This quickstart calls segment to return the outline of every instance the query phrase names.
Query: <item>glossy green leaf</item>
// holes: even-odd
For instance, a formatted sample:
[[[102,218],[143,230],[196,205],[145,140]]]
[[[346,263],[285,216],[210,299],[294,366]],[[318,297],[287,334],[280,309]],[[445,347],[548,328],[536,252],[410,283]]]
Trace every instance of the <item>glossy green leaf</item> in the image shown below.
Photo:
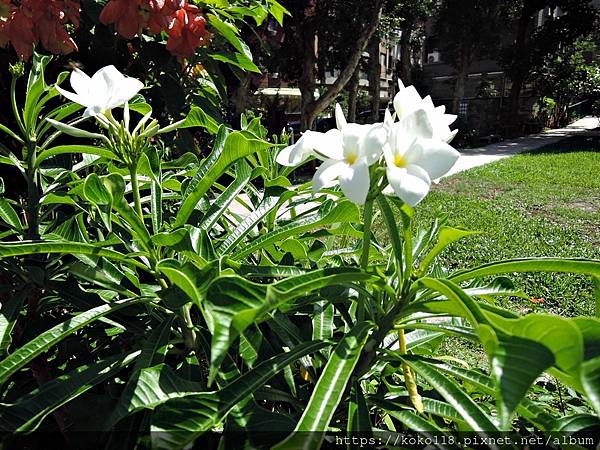
[[[543,372],[555,363],[554,354],[545,346],[532,340],[496,333],[489,325],[480,325],[476,330],[490,359],[490,371],[496,386],[496,395],[500,428],[507,431],[511,430],[511,423],[512,415],[530,387]]]
[[[130,258],[126,255],[113,250],[107,249],[96,245],[80,243],[58,241],[46,242],[5,242],[0,244],[0,258],[5,258],[13,256],[19,256],[39,254],[76,254],[100,257],[104,257],[111,260],[120,261],[145,270],[149,270],[145,265],[134,259]]]
[[[222,126],[217,135],[215,147],[205,163],[205,170],[200,170],[194,179],[190,182],[190,186],[176,218],[175,227],[180,226],[186,223],[200,200],[209,190],[219,177],[221,177],[230,166],[237,161],[261,149],[273,147],[271,144],[258,138],[251,133],[244,131],[235,131],[230,133]]]
[[[584,362],[581,367],[581,383],[590,402],[596,413],[600,417],[600,357],[596,357],[592,359]]]
[[[359,323],[347,334],[341,340],[334,350],[315,387],[308,404],[293,433],[289,437],[273,448],[278,450],[291,449],[319,449],[323,441],[325,432],[342,397],[368,337],[369,332],[374,326],[367,323]]]
[[[259,205],[242,220],[225,238],[217,248],[219,254],[225,254],[235,252],[240,243],[255,227],[260,221],[284,202],[288,198],[294,194],[281,187],[271,187],[265,189],[264,195]]]
[[[462,229],[447,227],[443,226],[438,233],[437,241],[434,246],[424,258],[419,267],[419,269],[423,274],[439,254],[443,252],[445,248],[463,238],[472,235],[479,233]]]
[[[254,283],[238,276],[221,276],[211,283],[206,294],[204,303],[206,312],[205,318],[213,336],[212,341],[210,381],[213,380],[217,370],[231,344],[247,327],[266,318],[266,314],[274,310],[284,303],[288,303],[296,298],[327,286],[331,286],[342,283],[349,283],[369,280],[371,276],[357,269],[349,268],[333,268],[314,271],[308,274],[294,277],[269,285]]]
[[[36,159],[36,167],[40,167],[42,162],[52,157],[68,154],[84,154],[100,156],[112,160],[116,158],[113,152],[102,147],[87,145],[60,145],[40,152]]]
[[[352,387],[348,409],[348,416],[347,435],[351,438],[355,436],[368,439],[372,437],[372,429],[369,409],[366,402],[362,389],[359,382],[355,382]],[[350,448],[354,449],[361,448],[353,442],[350,447]]]
[[[324,203],[318,212],[305,217],[296,219],[285,225],[278,227],[274,230],[258,237],[242,248],[232,256],[236,259],[241,259],[276,242],[281,241],[291,236],[295,236],[315,228],[340,223],[355,223],[359,221],[359,211],[357,206],[353,203],[349,201],[341,201],[336,204],[332,202]]]
[[[219,391],[202,393],[168,401],[156,411],[152,419],[153,447],[158,450],[170,450],[183,448],[205,432],[210,430],[220,423],[235,406],[262,386],[270,379],[290,364],[298,359],[321,349],[330,344],[322,342],[315,342],[309,341],[294,348],[288,352],[276,356],[265,361],[239,377]]]
[[[147,302],[144,298],[135,300],[122,300],[109,304],[102,305],[84,312],[64,322],[59,324],[35,337],[30,341],[20,347],[6,358],[0,362],[0,384],[6,381],[21,368],[27,364],[36,357],[45,352],[51,347],[59,342],[63,339],[92,322],[101,318],[110,313],[132,305]]]
[[[476,268],[457,272],[450,276],[450,279],[456,283],[485,276],[504,274],[518,272],[544,272],[577,273],[600,276],[600,261],[585,259],[553,258],[524,258],[490,263]]]
[[[23,228],[18,215],[10,203],[4,198],[0,198],[0,219],[17,231],[22,232]]]
[[[25,298],[29,294],[29,289],[22,289],[9,299],[3,300],[0,309],[0,355],[4,355],[7,351],[12,341],[11,334],[16,323],[16,321],[20,314]]]
[[[463,391],[454,381],[448,378],[433,367],[422,362],[418,358],[402,355],[401,357],[416,373],[424,378],[451,406],[457,410],[468,424],[476,431],[489,432],[498,431],[497,427],[492,421],[473,400],[470,396]]]
[[[219,125],[217,121],[200,108],[196,106],[192,106],[183,124],[178,128],[204,127],[210,134],[216,134],[219,129]]]
[[[206,266],[202,269],[198,269],[193,263],[181,263],[175,259],[161,260],[157,266],[157,270],[162,273],[174,284],[187,294],[190,299],[200,307],[204,299],[210,284],[218,275],[218,266],[213,263]]]
[[[98,362],[80,367],[44,384],[29,394],[22,397],[14,404],[8,405],[0,404],[0,425],[6,432],[27,433],[34,431],[48,415],[63,405],[89,390],[99,383],[114,375],[133,362],[140,352],[136,351],[128,354],[108,358]]]

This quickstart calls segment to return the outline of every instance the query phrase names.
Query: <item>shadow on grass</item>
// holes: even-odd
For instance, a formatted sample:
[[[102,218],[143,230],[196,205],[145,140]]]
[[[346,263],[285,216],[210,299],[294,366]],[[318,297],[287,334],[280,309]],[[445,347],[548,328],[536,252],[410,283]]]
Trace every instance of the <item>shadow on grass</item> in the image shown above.
[[[535,154],[546,153],[550,154],[578,152],[585,151],[600,151],[600,134],[595,134],[593,135],[584,135],[568,137],[555,143],[549,144],[539,148],[525,151],[521,154]],[[600,129],[597,129],[593,131],[600,131]]]

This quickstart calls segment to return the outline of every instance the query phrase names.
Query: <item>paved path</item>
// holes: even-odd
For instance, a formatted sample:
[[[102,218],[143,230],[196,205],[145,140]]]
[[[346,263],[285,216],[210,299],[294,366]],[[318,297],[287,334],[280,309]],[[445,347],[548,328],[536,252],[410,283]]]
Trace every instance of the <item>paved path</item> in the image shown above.
[[[456,173],[463,171],[499,160],[524,151],[531,150],[547,145],[555,143],[569,136],[591,133],[598,133],[590,131],[600,126],[600,122],[598,118],[594,117],[585,117],[564,128],[545,131],[539,134],[531,135],[512,140],[508,140],[478,148],[466,149],[461,150],[461,156],[455,165],[446,176],[450,176]]]

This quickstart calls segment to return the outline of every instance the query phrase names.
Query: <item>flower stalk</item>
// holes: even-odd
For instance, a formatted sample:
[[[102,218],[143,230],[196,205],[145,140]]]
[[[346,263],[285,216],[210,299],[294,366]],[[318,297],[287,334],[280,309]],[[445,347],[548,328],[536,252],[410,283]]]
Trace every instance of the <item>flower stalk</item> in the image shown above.
[[[408,391],[410,401],[417,411],[420,414],[424,412],[424,408],[422,398],[418,392],[415,376],[412,370],[404,360],[402,363],[402,369],[405,381],[405,385]],[[398,330],[398,335],[400,351],[403,354],[407,354],[406,340],[403,328]]]

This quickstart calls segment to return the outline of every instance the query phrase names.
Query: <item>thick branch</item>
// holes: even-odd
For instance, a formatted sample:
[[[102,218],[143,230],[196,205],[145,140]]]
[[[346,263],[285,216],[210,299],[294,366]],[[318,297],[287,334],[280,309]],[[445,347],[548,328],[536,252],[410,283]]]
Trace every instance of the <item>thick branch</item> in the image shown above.
[[[369,41],[378,27],[384,0],[375,0],[373,6],[373,10],[367,25],[358,37],[355,48],[352,50],[347,63],[334,83],[316,100],[311,104],[309,110],[312,116],[316,116],[321,112],[326,109],[333,100],[344,88],[350,80]]]

